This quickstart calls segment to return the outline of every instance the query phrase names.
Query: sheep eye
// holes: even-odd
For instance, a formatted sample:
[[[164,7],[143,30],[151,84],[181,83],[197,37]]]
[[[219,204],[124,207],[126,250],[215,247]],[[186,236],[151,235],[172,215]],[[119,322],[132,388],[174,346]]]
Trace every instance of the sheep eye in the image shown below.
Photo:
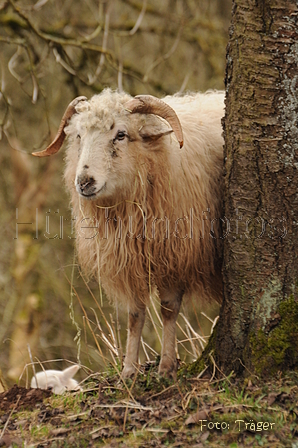
[[[53,390],[53,386],[49,386],[48,385],[47,390],[52,391]]]
[[[124,140],[124,139],[127,135],[125,131],[118,131],[116,136],[115,139],[118,140]]]

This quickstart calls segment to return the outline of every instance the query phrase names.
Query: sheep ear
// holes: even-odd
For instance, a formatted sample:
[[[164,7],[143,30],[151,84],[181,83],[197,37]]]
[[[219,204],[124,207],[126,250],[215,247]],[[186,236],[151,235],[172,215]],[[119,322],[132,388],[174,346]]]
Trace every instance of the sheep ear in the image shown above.
[[[162,137],[170,134],[174,132],[173,131],[172,129],[162,130],[156,130],[156,132],[150,127],[143,126],[139,131],[139,133],[143,140],[150,142],[151,141],[156,141]]]
[[[183,133],[180,121],[175,111],[166,103],[162,100],[153,96],[149,95],[137,95],[137,96],[128,101],[125,105],[126,110],[127,110],[131,113],[149,114],[153,114],[159,116],[167,121],[172,128],[175,134],[181,149],[183,145]]]
[[[80,366],[76,364],[77,365],[73,365],[65,369],[61,372],[63,376],[64,380],[67,380],[65,381],[72,379],[80,368]]]

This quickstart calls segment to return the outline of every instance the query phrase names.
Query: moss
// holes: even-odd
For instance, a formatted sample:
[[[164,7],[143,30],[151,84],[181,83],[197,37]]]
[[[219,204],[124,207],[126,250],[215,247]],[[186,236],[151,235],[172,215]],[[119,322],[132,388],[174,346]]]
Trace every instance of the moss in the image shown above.
[[[291,296],[279,305],[278,312],[280,319],[278,325],[270,331],[260,329],[255,333],[250,335],[249,342],[250,362],[256,373],[262,376],[267,375],[271,376],[280,370],[284,371],[298,367],[298,302]]]
[[[187,377],[191,377],[199,375],[207,366],[213,370],[214,363],[213,362],[210,355],[215,357],[215,346],[217,330],[217,325],[216,325],[205,349],[200,358],[199,358],[194,362],[184,367],[178,371],[178,378]]]
[[[292,295],[278,306],[276,317],[278,317],[276,326],[272,330],[260,329],[255,333],[250,333],[249,342],[244,354],[244,363],[247,367],[251,366],[255,373],[261,376],[272,376],[279,371],[288,371],[298,367],[298,302]],[[217,329],[217,324],[212,335],[201,357],[193,363],[182,368],[178,373],[178,378],[186,378],[196,376],[208,366],[213,372],[214,366],[214,360],[217,364],[216,352],[215,348]]]

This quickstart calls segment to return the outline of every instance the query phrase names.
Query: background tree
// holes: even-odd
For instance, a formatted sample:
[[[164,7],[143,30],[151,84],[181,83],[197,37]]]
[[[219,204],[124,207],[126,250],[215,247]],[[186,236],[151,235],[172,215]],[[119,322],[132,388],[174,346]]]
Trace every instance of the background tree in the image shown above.
[[[99,356],[103,339],[112,334],[110,359],[114,355],[115,339],[121,348],[116,328],[114,311],[102,298],[95,282],[84,285],[74,261],[72,223],[62,179],[63,155],[54,158],[48,171],[48,161],[33,160],[30,153],[46,146],[57,129],[66,105],[77,95],[91,96],[106,87],[123,89],[132,94],[149,93],[158,96],[191,90],[205,90],[209,88],[223,89],[225,50],[230,13],[230,0],[164,0],[87,0],[83,2],[78,0],[1,0],[0,5],[0,131],[1,135],[0,170],[1,175],[0,198],[1,213],[0,302],[0,342],[5,341],[0,354],[0,363],[4,373],[16,365],[24,365],[28,359],[26,343],[30,340],[33,355],[41,359],[66,358],[74,360],[80,355],[82,363],[98,369],[103,365],[103,357]],[[191,340],[191,360],[199,354],[192,339],[197,336],[189,326],[182,338]],[[158,343],[158,335],[154,343],[152,329],[149,325],[144,329],[152,348]],[[158,334],[159,320],[153,316],[153,321]],[[16,239],[16,225],[22,221],[32,224],[18,224],[18,238]],[[75,288],[71,298],[69,281]],[[16,370],[10,370],[12,377],[16,378]],[[78,348],[73,339],[77,335]],[[104,309],[101,316],[98,305]],[[201,317],[201,326],[207,320]],[[127,325],[124,319],[122,329]]]
[[[231,226],[225,239],[224,262],[225,299],[216,336],[216,346],[217,360],[225,372],[240,371],[245,368],[258,374],[269,375],[298,365],[298,304],[297,300],[298,260],[297,254],[298,238],[298,204],[297,200],[298,182],[297,170],[298,166],[298,81],[297,72],[298,50],[298,6],[296,1],[274,0],[257,2],[240,0],[234,0],[227,56],[226,87],[227,93],[224,125],[225,147],[225,185],[226,189],[225,216]]]

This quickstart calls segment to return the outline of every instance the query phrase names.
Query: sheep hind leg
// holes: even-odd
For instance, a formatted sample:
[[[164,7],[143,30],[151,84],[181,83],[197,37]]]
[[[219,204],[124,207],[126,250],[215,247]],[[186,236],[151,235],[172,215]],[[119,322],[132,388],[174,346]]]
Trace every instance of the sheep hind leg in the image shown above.
[[[126,351],[124,366],[122,373],[122,378],[130,378],[135,374],[138,363],[139,352],[141,336],[145,320],[146,306],[140,307],[137,311],[133,312],[129,311],[128,318],[128,331]]]
[[[177,367],[177,363],[175,347],[176,341],[176,322],[179,312],[183,295],[183,292],[177,291],[167,291],[163,292],[160,292],[161,306],[161,312],[163,324],[163,331],[162,344],[161,359],[159,367],[159,374],[163,376],[171,377],[176,380]]]

